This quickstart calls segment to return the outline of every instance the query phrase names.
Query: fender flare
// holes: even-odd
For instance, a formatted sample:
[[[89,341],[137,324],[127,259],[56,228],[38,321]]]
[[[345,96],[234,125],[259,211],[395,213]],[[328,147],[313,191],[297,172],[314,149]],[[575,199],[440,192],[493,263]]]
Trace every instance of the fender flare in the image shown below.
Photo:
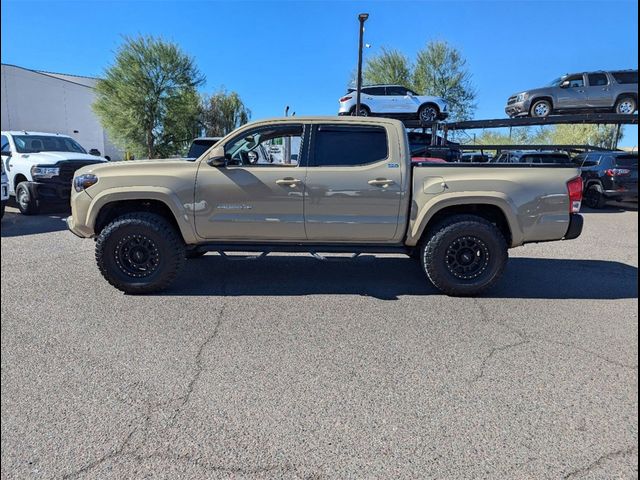
[[[462,197],[457,194],[441,195],[426,204],[418,211],[418,205],[414,202],[411,207],[411,221],[412,223],[407,234],[407,245],[412,246],[417,245],[424,233],[429,223],[437,213],[448,207],[459,206],[468,206],[489,205],[499,208],[505,218],[511,234],[511,248],[520,245],[524,242],[524,234],[518,220],[515,208],[505,194],[500,192],[468,192],[468,194]]]
[[[95,226],[98,216],[102,208],[111,203],[120,201],[133,200],[141,201],[146,200],[160,201],[167,206],[173,215],[185,243],[197,243],[198,240],[194,231],[192,219],[186,207],[174,192],[166,187],[152,186],[128,186],[126,187],[118,187],[105,189],[92,198],[91,202],[87,211],[86,218],[84,223],[93,230]]]

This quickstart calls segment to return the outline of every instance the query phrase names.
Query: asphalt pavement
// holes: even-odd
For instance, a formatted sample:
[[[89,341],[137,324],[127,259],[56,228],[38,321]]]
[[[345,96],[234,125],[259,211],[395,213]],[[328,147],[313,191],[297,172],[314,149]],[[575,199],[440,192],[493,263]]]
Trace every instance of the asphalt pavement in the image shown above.
[[[505,275],[498,287],[479,298],[449,298],[429,285],[416,262],[403,256],[363,256],[359,259],[322,262],[305,255],[272,255],[258,260],[226,259],[213,253],[190,261],[170,291],[148,296],[127,296],[112,288],[100,276],[93,257],[94,241],[77,238],[65,230],[63,212],[24,218],[10,208],[2,221],[1,286],[2,478],[122,478],[345,479],[350,478],[527,479],[638,478],[638,209],[617,206],[585,214],[585,231],[578,240],[531,245],[513,250]]]

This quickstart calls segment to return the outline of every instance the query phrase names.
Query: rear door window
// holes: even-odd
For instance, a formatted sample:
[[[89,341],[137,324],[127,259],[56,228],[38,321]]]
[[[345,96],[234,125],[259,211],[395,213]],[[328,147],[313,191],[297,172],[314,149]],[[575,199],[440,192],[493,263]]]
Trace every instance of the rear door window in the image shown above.
[[[386,131],[383,127],[352,125],[321,125],[316,128],[313,138],[313,154],[309,166],[356,166],[369,164],[384,160],[388,157],[388,141]]]
[[[589,74],[588,77],[589,85],[592,86],[605,86],[609,84],[608,79],[606,75],[602,73],[597,73],[593,74]]]

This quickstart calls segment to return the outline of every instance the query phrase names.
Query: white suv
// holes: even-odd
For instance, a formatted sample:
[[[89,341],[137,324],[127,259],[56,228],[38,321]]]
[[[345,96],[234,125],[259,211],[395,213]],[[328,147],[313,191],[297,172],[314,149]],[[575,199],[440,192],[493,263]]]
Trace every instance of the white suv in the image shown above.
[[[419,95],[411,90],[399,85],[370,85],[361,88],[360,116],[367,116],[372,115],[414,119],[416,118],[425,124],[441,119],[445,119],[448,115],[447,103],[439,97]],[[356,105],[356,89],[349,89],[347,94],[340,99],[339,115],[356,115],[355,109]]]

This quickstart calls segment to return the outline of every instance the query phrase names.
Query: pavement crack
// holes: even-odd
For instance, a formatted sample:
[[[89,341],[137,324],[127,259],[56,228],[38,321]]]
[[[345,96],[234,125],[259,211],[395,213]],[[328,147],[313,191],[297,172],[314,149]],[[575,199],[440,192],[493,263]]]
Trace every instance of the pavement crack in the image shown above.
[[[509,350],[530,342],[530,339],[521,331],[504,322],[498,321],[490,317],[488,313],[482,304],[478,299],[474,299],[474,302],[480,311],[481,317],[484,322],[496,324],[504,328],[508,331],[514,334],[519,338],[517,341],[498,346],[494,346],[484,357],[481,362],[479,371],[473,379],[473,382],[478,381],[484,377],[487,368],[490,361],[497,353]]]
[[[124,454],[126,449],[130,444],[135,433],[138,429],[140,425],[137,425],[131,429],[122,442],[113,450],[80,468],[72,472],[63,475],[62,479],[73,479],[91,471],[107,461],[118,457]]]
[[[487,368],[489,362],[496,353],[504,351],[520,346],[524,344],[529,343],[529,340],[520,340],[516,342],[511,343],[497,347],[493,347],[487,355],[483,359],[481,363],[479,373],[474,377],[474,381],[477,381],[484,377],[486,368]]]
[[[595,357],[608,363],[612,365],[620,367],[634,370],[638,370],[638,365],[628,364],[614,360],[606,356],[590,350],[584,348],[571,343],[554,340],[549,339],[544,337],[538,337],[538,339],[545,342],[562,346],[569,348],[575,349],[591,356]]]
[[[563,476],[564,479],[568,479],[581,477],[587,474],[594,469],[602,466],[605,462],[621,457],[625,457],[633,454],[637,452],[636,446],[624,449],[618,450],[605,454],[601,456],[593,462],[586,466],[572,471]]]
[[[213,330],[200,345],[195,356],[195,364],[194,371],[187,385],[186,392],[181,396],[175,399],[178,403],[173,412],[169,418],[170,423],[171,422],[175,421],[181,410],[188,404],[190,400],[196,385],[201,377],[204,370],[203,359],[205,350],[217,337],[223,320],[225,305],[223,304],[219,310],[217,315],[217,319]]]

